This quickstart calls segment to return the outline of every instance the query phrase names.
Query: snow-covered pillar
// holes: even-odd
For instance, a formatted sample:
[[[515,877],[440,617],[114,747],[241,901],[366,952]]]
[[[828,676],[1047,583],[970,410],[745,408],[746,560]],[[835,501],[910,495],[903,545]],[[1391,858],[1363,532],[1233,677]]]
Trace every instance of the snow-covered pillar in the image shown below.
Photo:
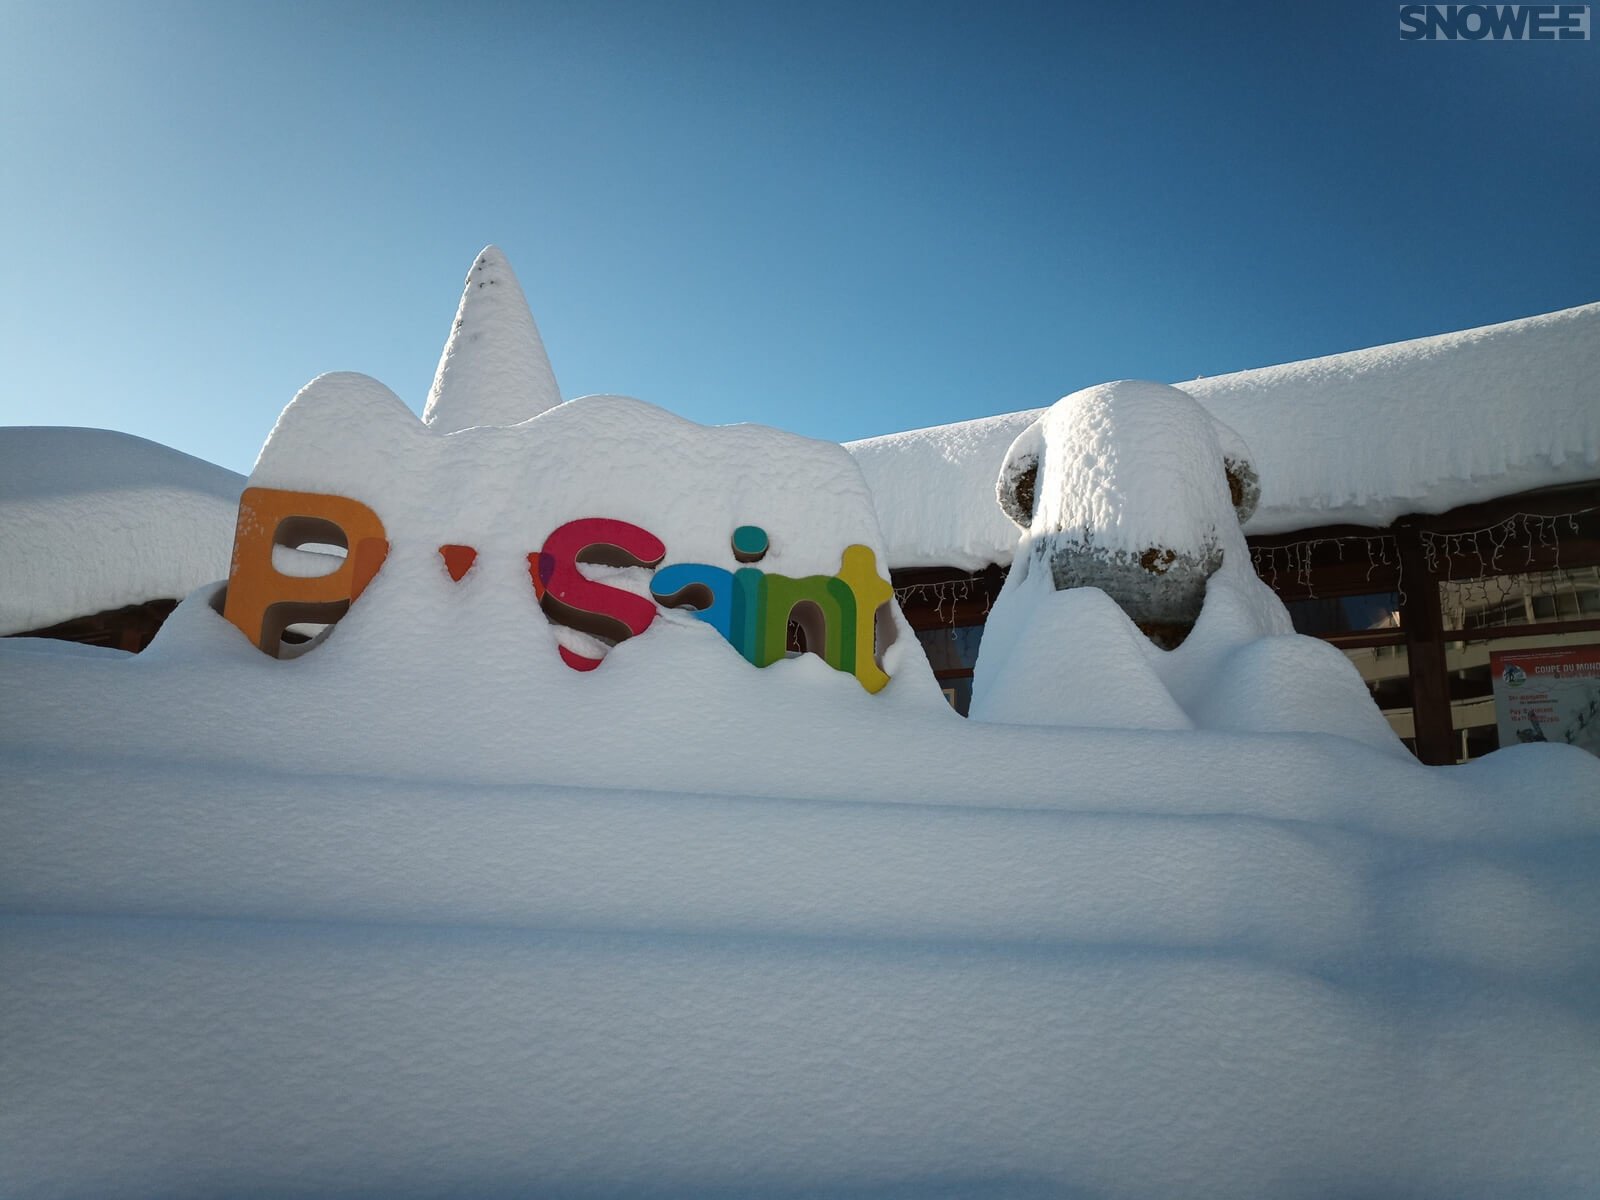
[[[1008,516],[1025,530],[1013,570],[1048,569],[1055,590],[1094,586],[1108,593],[1151,639],[1168,648],[1182,642],[1201,610],[1208,580],[1227,555],[1247,555],[1240,524],[1252,513],[1260,490],[1243,441],[1184,392],[1159,383],[1120,381],[1083,390],[1061,399],[1013,442],[997,481],[997,499]]]

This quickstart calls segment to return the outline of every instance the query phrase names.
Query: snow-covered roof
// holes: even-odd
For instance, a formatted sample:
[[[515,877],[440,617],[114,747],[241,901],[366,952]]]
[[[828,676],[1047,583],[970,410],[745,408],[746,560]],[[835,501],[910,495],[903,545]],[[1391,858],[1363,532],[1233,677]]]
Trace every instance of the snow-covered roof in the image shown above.
[[[1245,438],[1261,477],[1262,499],[1245,531],[1262,535],[1340,522],[1382,526],[1407,513],[1433,513],[1515,492],[1600,478],[1600,307],[1599,303],[1487,327],[1177,384]],[[1045,410],[1037,409],[848,443],[875,494],[891,565],[901,567],[944,565],[969,569],[1010,561],[1019,533],[993,500],[996,475],[1013,439]]]
[[[182,597],[198,586],[227,576],[242,477],[228,470],[136,436],[100,429],[56,427],[0,427],[0,612],[0,635],[40,628],[66,620],[154,599]]]

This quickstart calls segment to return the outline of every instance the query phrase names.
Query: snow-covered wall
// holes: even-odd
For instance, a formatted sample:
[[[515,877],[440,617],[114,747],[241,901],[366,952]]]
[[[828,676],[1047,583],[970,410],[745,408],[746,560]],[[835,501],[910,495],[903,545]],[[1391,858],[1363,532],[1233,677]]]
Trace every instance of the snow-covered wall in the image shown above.
[[[136,436],[100,429],[57,427],[0,427],[0,635],[15,633],[154,599],[182,598],[199,585],[226,577],[242,478],[223,468]]]
[[[1600,303],[1508,323],[1178,384],[1247,442],[1261,476],[1262,496],[1246,533],[1267,534],[1339,522],[1383,526],[1410,512],[1436,512],[1529,489],[1600,478]],[[1015,528],[993,501],[993,483],[1012,440],[1045,411],[1037,409],[849,443],[875,495],[892,567],[947,565],[967,569],[1009,562],[1016,543]]]

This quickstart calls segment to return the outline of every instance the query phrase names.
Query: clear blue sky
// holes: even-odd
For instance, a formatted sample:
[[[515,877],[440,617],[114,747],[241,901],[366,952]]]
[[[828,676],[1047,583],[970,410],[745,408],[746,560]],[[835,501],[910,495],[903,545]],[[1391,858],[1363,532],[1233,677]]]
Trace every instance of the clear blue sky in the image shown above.
[[[0,10],[0,117],[4,131],[0,424],[85,424],[128,430],[245,472],[280,409],[306,380],[328,369],[371,373],[420,410],[471,259],[485,242],[503,246],[527,290],[565,395],[622,391],[707,423],[753,420],[836,440],[1035,406],[1105,378],[1186,379],[1482,324],[1600,299],[1600,43],[1402,43],[1395,3],[938,3],[573,2],[564,4],[12,3]]]

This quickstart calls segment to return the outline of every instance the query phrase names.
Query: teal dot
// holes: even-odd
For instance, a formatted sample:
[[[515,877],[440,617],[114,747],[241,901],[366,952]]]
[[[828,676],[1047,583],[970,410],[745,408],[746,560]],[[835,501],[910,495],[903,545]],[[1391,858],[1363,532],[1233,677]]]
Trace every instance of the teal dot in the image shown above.
[[[769,539],[765,530],[758,526],[744,525],[735,529],[731,537],[732,548],[736,559],[741,562],[750,562],[757,561],[765,556],[769,548]]]

